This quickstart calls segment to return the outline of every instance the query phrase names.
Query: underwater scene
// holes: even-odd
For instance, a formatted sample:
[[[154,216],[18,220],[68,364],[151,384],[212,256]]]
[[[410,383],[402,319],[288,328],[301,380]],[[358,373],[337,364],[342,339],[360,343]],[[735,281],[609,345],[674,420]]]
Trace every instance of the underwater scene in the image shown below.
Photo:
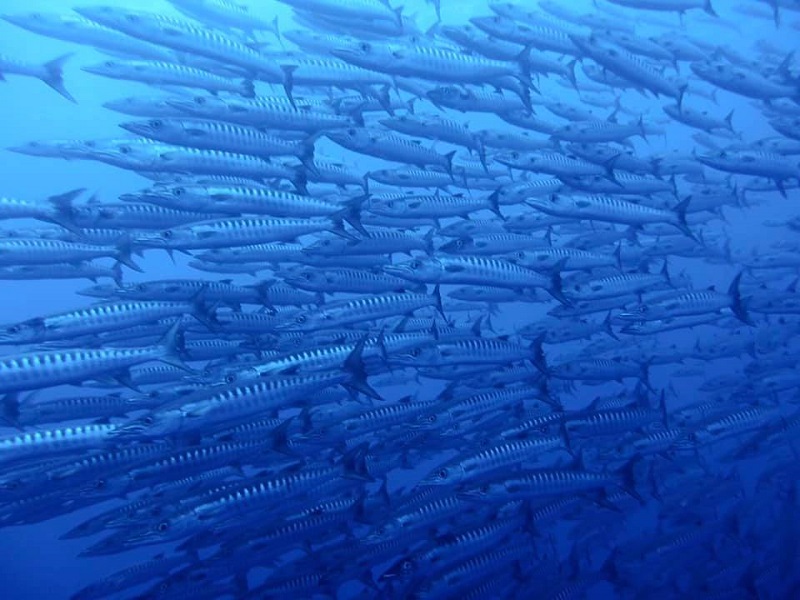
[[[800,599],[800,35],[800,0],[7,0],[0,5],[0,308],[0,581],[5,599],[459,599]]]

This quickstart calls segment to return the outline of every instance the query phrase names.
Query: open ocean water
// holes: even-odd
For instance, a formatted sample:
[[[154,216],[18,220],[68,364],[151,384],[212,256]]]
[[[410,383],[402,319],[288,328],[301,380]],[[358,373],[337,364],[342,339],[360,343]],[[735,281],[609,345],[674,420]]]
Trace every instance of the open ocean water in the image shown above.
[[[798,467],[800,420],[800,58],[800,4],[795,0],[547,0],[526,2],[353,0],[108,0],[102,5],[46,0],[8,0],[0,5],[0,169],[0,586],[7,599],[180,598],[800,598]]]

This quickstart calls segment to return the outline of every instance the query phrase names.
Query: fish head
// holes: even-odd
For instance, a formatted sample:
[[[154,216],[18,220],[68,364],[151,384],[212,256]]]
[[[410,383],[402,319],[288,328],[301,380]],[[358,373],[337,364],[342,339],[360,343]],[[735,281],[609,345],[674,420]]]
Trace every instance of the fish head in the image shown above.
[[[135,36],[146,30],[150,30],[162,21],[163,17],[155,13],[140,11],[133,11],[111,6],[87,6],[74,8],[75,12],[93,22],[130,35]]]
[[[185,415],[183,411],[177,408],[151,412],[139,418],[130,421],[121,425],[113,431],[113,436],[119,438],[136,438],[166,435],[174,432],[180,429]]]
[[[99,498],[118,497],[124,495],[128,489],[130,481],[126,473],[119,476],[101,477],[91,480],[79,487],[78,494],[82,497],[95,497]]]
[[[401,558],[394,563],[385,571],[381,574],[380,579],[384,581],[391,581],[408,582],[415,578],[422,566],[412,554]]]
[[[442,104],[450,102],[466,101],[474,97],[474,94],[467,90],[463,90],[457,86],[442,86],[428,91],[426,94],[429,99],[435,103]]]
[[[89,157],[97,143],[93,141],[75,140],[49,140],[47,141],[37,141],[29,142],[25,144],[7,148],[13,152],[33,156],[60,158],[67,158],[65,159]]]
[[[405,198],[377,198],[373,197],[368,200],[366,210],[372,213],[384,216],[390,216],[401,217],[406,215],[408,204]]]
[[[403,353],[390,357],[390,363],[402,366],[426,366],[435,365],[440,362],[440,353],[438,347],[427,344],[415,346]]]
[[[97,284],[77,291],[78,294],[83,296],[97,298],[108,298],[115,297],[121,290],[117,285],[111,284]]]
[[[451,465],[444,465],[435,469],[422,480],[418,485],[427,486],[449,485],[463,481],[464,476],[464,468],[459,464],[453,464]]]
[[[474,241],[472,238],[464,236],[450,241],[442,245],[437,248],[441,251],[449,253],[454,253],[469,252],[470,249],[474,247]]]
[[[393,60],[402,58],[402,51],[398,46],[395,50],[392,47],[366,41],[361,41],[330,50],[332,55],[354,65],[366,68],[377,68],[382,67],[391,71],[391,67]]]
[[[54,13],[37,12],[33,12],[1,15],[0,19],[17,26],[38,33],[43,33],[59,31],[70,23],[68,16],[64,16]]]
[[[158,118],[136,121],[124,122],[118,125],[122,128],[134,134],[153,139],[161,139],[176,129],[171,127],[170,121]]]
[[[499,163],[512,167],[518,167],[522,168],[534,165],[538,162],[538,157],[534,155],[519,152],[515,150],[514,151],[502,152],[495,155],[494,158]]]
[[[12,343],[16,344],[34,342],[39,341],[42,336],[46,333],[46,327],[43,319],[33,319],[28,321],[17,323],[0,328],[0,343]]]
[[[402,524],[399,520],[392,518],[375,526],[364,538],[366,543],[371,544],[375,544],[387,541],[393,539],[401,533],[403,528]]]
[[[497,497],[502,497],[505,491],[505,485],[501,482],[487,483],[480,485],[463,489],[458,492],[458,497],[470,501],[488,502]]]
[[[395,265],[387,265],[383,267],[383,271],[388,274],[412,281],[425,282],[437,282],[444,271],[444,267],[439,259],[431,258],[417,258]]]
[[[348,144],[359,144],[368,141],[369,133],[366,129],[354,127],[347,128],[343,128],[326,131],[324,135],[337,144],[347,147]]]
[[[181,229],[175,228],[163,230],[159,232],[152,232],[140,233],[133,238],[133,245],[144,248],[170,248],[180,246],[181,243],[194,240],[198,237],[195,231],[189,228]]]
[[[346,253],[347,249],[351,244],[351,241],[338,237],[326,237],[318,240],[307,246],[303,247],[302,252],[309,255],[326,256],[338,256]]]
[[[198,95],[191,97],[185,97],[169,98],[164,101],[170,107],[192,115],[212,117],[221,113],[234,113],[239,114],[248,112],[245,105],[229,100],[208,95]]]
[[[276,272],[275,276],[283,279],[286,284],[300,287],[312,285],[316,286],[333,283],[335,279],[333,272],[307,267],[302,267],[292,271]]]
[[[276,325],[276,329],[280,331],[312,331],[329,326],[329,324],[334,317],[334,315],[323,309],[317,310],[301,310],[293,315],[287,320]]]
[[[112,60],[107,60],[103,62],[81,67],[82,71],[93,74],[110,77],[119,77],[129,72],[130,70],[124,63]]]

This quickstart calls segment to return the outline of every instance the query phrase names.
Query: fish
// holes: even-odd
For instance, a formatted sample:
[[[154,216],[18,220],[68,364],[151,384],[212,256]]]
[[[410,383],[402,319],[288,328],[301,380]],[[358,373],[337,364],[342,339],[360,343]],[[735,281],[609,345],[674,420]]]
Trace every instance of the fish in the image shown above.
[[[46,40],[45,65],[0,58],[9,167],[0,192],[0,274],[5,290],[0,340],[0,526],[27,535],[39,526],[58,553],[69,539],[76,550],[61,565],[75,575],[39,589],[46,566],[8,549],[3,558],[19,576],[4,586],[9,597],[281,598],[286,597],[377,598],[797,597],[796,490],[800,246],[792,200],[800,181],[798,73],[791,37],[799,13],[794,0],[771,0],[740,7],[704,0],[624,0],[581,6],[544,0],[534,6],[494,0],[481,7],[437,0],[405,5],[385,0],[282,0],[273,6],[229,0],[170,0],[146,7],[86,5],[69,12],[17,8],[1,20],[11,56]],[[26,78],[42,80],[79,107]]]

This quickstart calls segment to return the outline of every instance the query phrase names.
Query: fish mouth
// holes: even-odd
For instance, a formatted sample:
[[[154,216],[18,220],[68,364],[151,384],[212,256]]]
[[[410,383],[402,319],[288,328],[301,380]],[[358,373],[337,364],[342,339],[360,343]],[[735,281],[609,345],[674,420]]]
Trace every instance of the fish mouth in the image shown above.
[[[141,246],[158,248],[159,247],[167,247],[167,238],[159,234],[142,234],[133,238],[133,244]]]
[[[346,48],[337,48],[329,51],[334,56],[343,59],[358,57],[361,53],[355,50]]]
[[[102,65],[89,65],[80,67],[80,70],[84,72],[99,75],[106,75],[112,73]]]
[[[397,265],[385,265],[382,269],[384,273],[400,277],[410,272],[407,268]]]
[[[137,135],[145,136],[151,133],[151,129],[148,125],[133,121],[129,122],[120,123],[119,127]]]
[[[164,101],[168,106],[185,112],[192,112],[197,105],[198,104],[191,100],[177,99],[171,99]]]

